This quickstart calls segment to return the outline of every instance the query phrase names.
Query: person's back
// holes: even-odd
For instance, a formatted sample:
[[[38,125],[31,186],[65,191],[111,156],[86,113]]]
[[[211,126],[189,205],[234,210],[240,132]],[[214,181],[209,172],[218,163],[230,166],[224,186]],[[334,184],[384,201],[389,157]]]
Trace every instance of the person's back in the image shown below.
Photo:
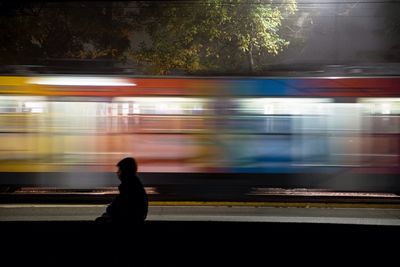
[[[129,157],[123,159],[117,164],[118,170],[118,177],[122,183],[118,187],[119,193],[112,202],[106,209],[106,212],[100,217],[95,220],[116,223],[141,223],[145,221],[148,211],[148,198],[142,183],[137,175],[137,164],[134,158]]]
[[[110,217],[112,222],[142,222],[146,219],[148,211],[148,198],[143,186],[138,177],[134,174],[122,174],[121,181],[122,181],[118,188],[119,190],[119,194],[107,208],[106,211],[107,215]]]
[[[118,177],[122,183],[118,187],[119,193],[112,202],[106,209],[106,211],[102,216],[97,218],[96,221],[101,223],[100,226],[104,230],[105,238],[109,244],[121,244],[122,246],[113,247],[112,252],[106,254],[112,261],[114,266],[130,266],[138,259],[138,255],[142,255],[142,251],[136,249],[142,247],[141,245],[145,239],[144,232],[144,222],[147,216],[148,208],[148,198],[143,186],[137,174],[137,166],[136,161],[132,158],[125,158],[118,163]],[[131,242],[135,242],[138,246],[133,246]],[[134,259],[130,255],[135,255]]]

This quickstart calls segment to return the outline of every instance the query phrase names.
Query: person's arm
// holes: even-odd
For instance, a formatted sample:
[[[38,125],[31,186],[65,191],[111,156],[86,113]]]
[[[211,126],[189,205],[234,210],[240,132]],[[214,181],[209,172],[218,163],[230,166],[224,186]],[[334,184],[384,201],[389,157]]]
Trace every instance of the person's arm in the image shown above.
[[[122,203],[121,202],[121,196],[117,196],[108,206],[106,209],[106,212],[109,217],[116,217],[118,215],[120,207]]]
[[[111,218],[106,212],[104,213],[100,216],[95,219],[96,222],[108,222],[112,219]]]

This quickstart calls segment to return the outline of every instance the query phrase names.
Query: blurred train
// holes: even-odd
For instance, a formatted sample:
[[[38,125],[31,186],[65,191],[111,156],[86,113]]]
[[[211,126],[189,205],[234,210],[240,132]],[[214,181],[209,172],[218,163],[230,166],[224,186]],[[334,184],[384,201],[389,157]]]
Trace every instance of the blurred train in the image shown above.
[[[292,188],[316,188],[342,190],[400,192],[400,77],[268,77],[159,77],[63,75],[33,75],[29,76],[0,76],[0,185],[55,186],[78,188],[92,188],[116,185],[115,164],[124,156],[134,156],[139,161],[139,171],[147,185],[209,184],[208,188],[243,185]]]

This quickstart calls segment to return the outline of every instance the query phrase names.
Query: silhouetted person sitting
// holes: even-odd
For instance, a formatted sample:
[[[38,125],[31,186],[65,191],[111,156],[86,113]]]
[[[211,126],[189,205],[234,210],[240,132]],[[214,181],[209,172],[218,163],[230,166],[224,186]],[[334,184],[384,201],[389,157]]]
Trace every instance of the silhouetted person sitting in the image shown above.
[[[116,165],[118,168],[118,177],[121,183],[118,187],[119,193],[112,202],[106,209],[106,211],[102,216],[97,218],[96,221],[100,222],[123,223],[141,223],[145,221],[148,211],[148,198],[143,186],[137,175],[137,164],[134,158],[128,157],[123,159]]]
[[[108,251],[103,251],[107,256],[104,260],[111,260],[110,266],[132,266],[139,259],[138,257],[143,254],[140,244],[144,243],[143,227],[141,227],[147,216],[148,210],[148,198],[143,186],[137,175],[137,164],[134,158],[128,157],[123,159],[117,164],[118,170],[118,177],[121,182],[118,187],[119,193],[108,206],[105,213],[100,217],[96,218],[96,222],[105,223],[106,228],[102,228],[104,235],[102,235],[102,241],[106,238],[106,243],[115,244],[120,244],[123,246],[112,246],[111,251],[109,247],[104,247]]]

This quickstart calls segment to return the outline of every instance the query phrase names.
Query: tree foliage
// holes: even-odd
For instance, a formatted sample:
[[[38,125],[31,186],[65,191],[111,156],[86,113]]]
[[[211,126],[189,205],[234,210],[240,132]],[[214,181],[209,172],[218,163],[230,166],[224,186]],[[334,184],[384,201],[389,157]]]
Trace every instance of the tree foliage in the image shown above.
[[[297,9],[296,0],[195,0],[193,1],[147,1],[130,3],[125,1],[119,2],[71,2],[35,1],[22,4],[15,3],[7,4],[0,4],[0,32],[2,39],[0,46],[0,64],[35,64],[45,59],[54,58],[96,59],[101,58],[113,59],[120,62],[128,60],[127,55],[146,69],[145,74],[163,74],[175,71],[181,71],[186,73],[217,72],[225,73],[230,71],[242,73],[259,69],[286,48],[289,42],[283,29],[283,24]],[[144,30],[145,35],[139,36],[138,40],[145,36],[149,36],[149,41],[143,42],[136,49],[132,49],[132,42],[138,34],[137,29]]]
[[[148,63],[149,73],[163,74],[173,71],[182,71],[192,73],[201,72],[254,71],[273,56],[277,55],[287,47],[290,42],[281,37],[280,33],[284,19],[295,12],[297,7],[296,0],[279,0],[279,2],[272,0],[200,0],[188,2],[171,2],[164,3],[156,2],[149,2],[141,3],[141,21],[145,30],[150,37],[150,43],[142,43],[139,49],[132,54],[139,63]]]
[[[130,46],[131,22],[125,19],[127,13],[122,7],[127,3],[120,3],[120,8],[116,8],[114,3],[103,5],[96,3],[76,3],[69,2],[63,3],[51,2],[43,3],[38,2],[18,4],[1,5],[2,11],[0,15],[0,35],[2,39],[0,46],[0,64],[19,64],[36,63],[43,59],[54,58],[96,58],[107,57],[124,61],[125,53]]]

